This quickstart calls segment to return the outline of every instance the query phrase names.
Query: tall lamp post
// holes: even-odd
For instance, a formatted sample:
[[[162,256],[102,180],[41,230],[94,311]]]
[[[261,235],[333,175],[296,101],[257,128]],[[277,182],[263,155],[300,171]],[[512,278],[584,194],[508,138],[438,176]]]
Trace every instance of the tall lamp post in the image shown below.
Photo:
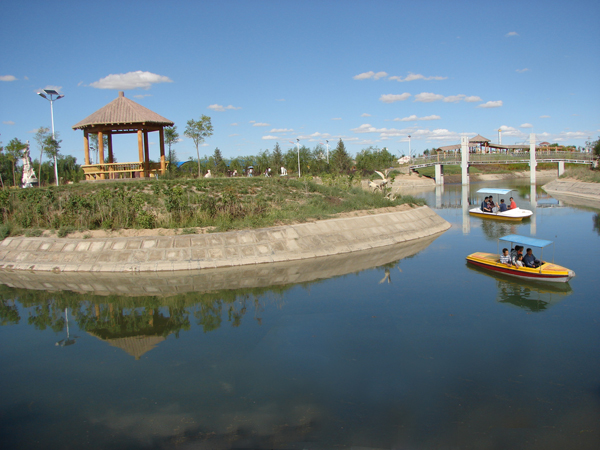
[[[300,160],[300,152],[299,139],[297,139],[296,142],[298,154],[298,175],[299,179],[301,177]]]
[[[326,140],[327,154],[327,164],[329,164],[329,142],[330,141]]]
[[[300,165],[300,152],[299,139],[296,139],[296,143],[298,155],[298,176],[300,179],[301,174]],[[292,141],[288,141],[293,144],[295,143]]]
[[[409,158],[412,159],[411,142],[411,135],[408,135],[409,143]]]
[[[53,114],[53,102],[64,97],[64,95],[59,94],[56,90],[48,89],[43,89],[43,91],[36,93],[40,96],[44,98],[50,102],[51,108],[52,139],[55,140],[55,134]],[[57,159],[55,154],[54,157],[54,164],[56,184],[58,187],[59,183],[57,167]]]

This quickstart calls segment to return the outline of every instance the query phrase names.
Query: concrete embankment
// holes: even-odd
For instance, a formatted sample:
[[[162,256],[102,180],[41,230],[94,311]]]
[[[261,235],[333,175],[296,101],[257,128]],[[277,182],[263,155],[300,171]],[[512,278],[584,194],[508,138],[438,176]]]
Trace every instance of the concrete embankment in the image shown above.
[[[414,255],[428,247],[440,234],[384,247],[330,256],[292,261],[218,268],[207,270],[197,270],[174,272],[134,272],[122,273],[100,272],[66,272],[58,274],[50,272],[10,271],[0,271],[0,282],[10,287],[32,290],[55,291],[69,291],[87,295],[149,296],[166,297],[182,294],[212,292],[225,290],[265,288],[303,283],[308,283],[358,272],[388,264]],[[380,282],[393,282],[401,275],[398,271],[387,269],[381,273],[386,276]]]
[[[584,182],[575,179],[567,178],[555,180],[547,184],[542,187],[546,192],[559,200],[563,200],[567,202],[600,209],[600,183]]]
[[[400,208],[392,212],[331,219],[315,222],[260,229],[198,235],[152,236],[133,238],[106,238],[70,239],[47,237],[32,238],[22,237],[6,238],[0,245],[0,271],[18,270],[56,272],[156,272],[218,268],[298,260],[342,254],[383,247],[435,235],[450,228],[450,224],[424,205],[417,208]]]

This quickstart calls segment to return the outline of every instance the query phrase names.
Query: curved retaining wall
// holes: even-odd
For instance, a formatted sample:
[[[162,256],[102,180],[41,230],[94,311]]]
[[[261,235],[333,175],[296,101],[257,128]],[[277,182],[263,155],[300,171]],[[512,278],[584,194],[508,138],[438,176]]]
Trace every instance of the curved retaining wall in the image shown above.
[[[197,235],[159,236],[131,238],[74,239],[9,237],[0,243],[0,270],[18,270],[64,272],[145,272],[191,270],[299,260],[347,253],[392,245],[434,235],[450,228],[450,224],[424,205],[413,209],[355,217],[340,218],[280,227]]]
[[[579,197],[597,201],[600,201],[600,183],[584,182],[572,179],[559,179],[551,182],[541,187],[550,194],[560,194],[568,196]]]

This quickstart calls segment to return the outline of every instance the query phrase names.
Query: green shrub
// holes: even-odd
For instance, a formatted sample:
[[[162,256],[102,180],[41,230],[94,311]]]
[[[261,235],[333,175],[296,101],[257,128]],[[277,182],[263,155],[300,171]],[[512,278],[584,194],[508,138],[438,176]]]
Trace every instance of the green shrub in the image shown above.
[[[9,224],[1,224],[0,227],[0,240],[3,240],[11,234],[12,226]]]

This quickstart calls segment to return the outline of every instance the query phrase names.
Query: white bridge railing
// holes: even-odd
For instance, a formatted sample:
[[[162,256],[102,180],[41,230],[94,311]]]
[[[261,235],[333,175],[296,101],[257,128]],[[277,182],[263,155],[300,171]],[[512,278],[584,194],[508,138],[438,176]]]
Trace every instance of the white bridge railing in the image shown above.
[[[507,164],[519,162],[529,163],[529,151],[512,151],[500,153],[469,153],[469,163],[482,164]],[[549,161],[555,162],[562,161],[583,164],[591,164],[594,158],[593,154],[584,152],[554,151],[536,150],[536,161],[540,162]],[[461,164],[461,156],[460,152],[445,153],[441,152],[435,155],[415,158],[409,163],[409,167],[420,166],[420,167],[438,164]]]

